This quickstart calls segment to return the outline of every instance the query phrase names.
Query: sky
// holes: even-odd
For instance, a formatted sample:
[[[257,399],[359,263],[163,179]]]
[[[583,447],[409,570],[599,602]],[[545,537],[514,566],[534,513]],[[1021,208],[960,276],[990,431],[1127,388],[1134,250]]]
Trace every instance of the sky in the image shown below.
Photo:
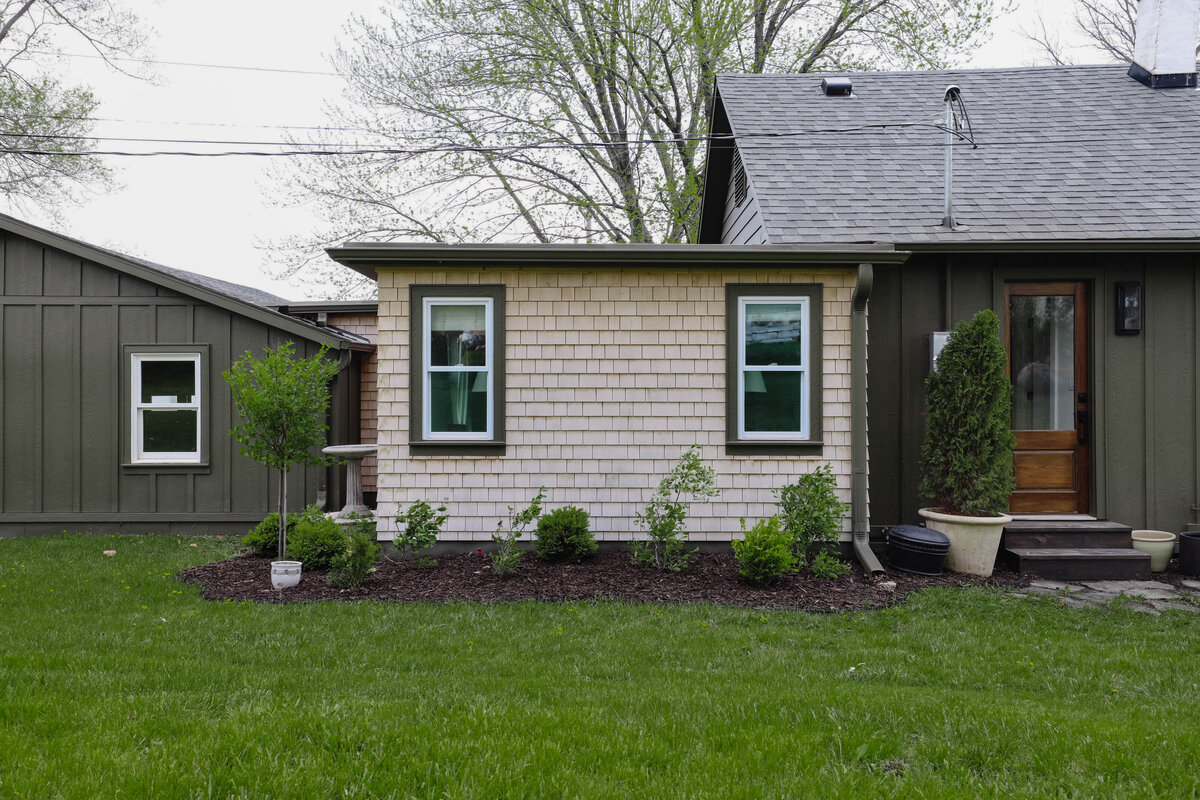
[[[324,109],[340,95],[341,84],[328,60],[351,14],[373,14],[379,0],[340,0],[320,3],[289,0],[205,0],[124,0],[151,30],[152,57],[160,62],[153,83],[116,74],[94,58],[62,58],[55,66],[66,82],[89,84],[100,102],[96,136],[278,142],[289,132],[279,126],[312,126],[328,124]],[[78,239],[160,263],[263,289],[295,301],[320,295],[319,287],[292,285],[269,276],[271,244],[319,227],[313,208],[282,206],[283,190],[270,179],[266,158],[106,157],[120,187],[58,212],[56,219],[30,206],[0,210]],[[995,21],[992,38],[964,67],[1024,66],[1038,62],[1036,49],[1019,31],[1032,28],[1037,14],[1069,44],[1071,2],[1018,0],[1012,13]],[[148,146],[187,150],[206,149],[192,144]],[[147,146],[109,142],[104,148],[134,149]],[[256,149],[246,145],[218,145],[213,150]],[[75,45],[67,53],[86,52]]]

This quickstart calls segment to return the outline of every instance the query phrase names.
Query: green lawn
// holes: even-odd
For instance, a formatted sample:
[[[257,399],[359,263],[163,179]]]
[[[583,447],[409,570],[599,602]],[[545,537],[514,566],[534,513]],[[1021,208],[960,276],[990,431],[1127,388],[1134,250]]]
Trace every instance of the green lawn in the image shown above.
[[[229,554],[232,543],[164,537],[63,536],[0,542],[0,798],[383,797],[557,798],[1196,797],[1200,786],[1196,749],[1200,728],[1200,627],[1195,615],[1175,612],[1154,618],[1122,607],[1100,610],[1063,609],[1053,598],[1022,599],[977,589],[929,592],[896,610],[834,615],[623,604],[396,606],[371,603],[276,606],[208,602],[172,577],[179,569]]]

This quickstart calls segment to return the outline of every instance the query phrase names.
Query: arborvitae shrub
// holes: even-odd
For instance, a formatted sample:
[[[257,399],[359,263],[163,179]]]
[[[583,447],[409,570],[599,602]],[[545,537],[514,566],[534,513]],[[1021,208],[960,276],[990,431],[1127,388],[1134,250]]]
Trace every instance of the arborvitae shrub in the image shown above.
[[[598,551],[598,546],[589,529],[589,516],[587,512],[575,506],[568,506],[550,512],[540,518],[536,532],[535,548],[537,556],[545,561],[558,562],[577,563],[595,556]]]
[[[988,516],[1004,511],[1014,487],[1013,458],[1015,439],[1011,430],[1011,385],[1006,373],[1006,352],[999,338],[1000,320],[992,310],[984,310],[954,328],[938,358],[937,369],[925,379],[927,415],[925,436],[921,451],[921,476],[920,493],[937,510],[953,514]]]

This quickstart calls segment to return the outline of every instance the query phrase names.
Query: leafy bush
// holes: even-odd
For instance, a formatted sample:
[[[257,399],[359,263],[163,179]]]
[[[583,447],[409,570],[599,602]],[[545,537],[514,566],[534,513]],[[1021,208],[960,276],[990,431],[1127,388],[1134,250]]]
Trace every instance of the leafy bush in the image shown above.
[[[529,506],[517,513],[513,506],[508,506],[507,526],[504,518],[499,521],[496,534],[492,537],[498,546],[498,550],[490,555],[497,575],[503,577],[516,568],[521,560],[521,552],[517,544],[526,527],[537,519],[541,512],[541,504],[545,497],[545,487],[541,487]]]
[[[398,548],[408,551],[409,555],[415,559],[419,568],[433,566],[436,562],[431,558],[422,554],[435,544],[442,527],[448,518],[445,505],[439,506],[436,510],[424,501],[417,501],[406,511],[396,516],[396,522],[401,527],[394,544]]]
[[[277,553],[279,545],[279,516],[277,512],[273,512],[241,539],[242,544],[262,556],[269,556]],[[289,535],[294,526],[295,515],[288,515],[287,528]]]
[[[822,548],[815,556],[810,567],[814,576],[826,579],[834,579],[839,578],[849,573],[851,569],[850,565]]]
[[[353,588],[361,586],[371,574],[376,571],[374,565],[379,557],[380,547],[375,540],[373,533],[368,533],[366,526],[356,522],[351,528],[348,539],[348,546],[342,553],[334,557],[328,581],[330,586],[337,588]],[[373,523],[369,525],[373,532],[374,527]]]
[[[793,549],[793,539],[782,526],[777,515],[755,524],[749,531],[745,531],[745,520],[741,521],[744,539],[732,541],[733,552],[738,564],[739,574],[748,582],[761,585],[773,584],[785,573],[798,571],[797,557]]]
[[[243,545],[255,551],[257,555],[268,556],[277,555],[279,543],[279,514],[273,511],[260,523],[245,536],[241,540]],[[289,539],[298,521],[302,519],[314,519],[325,516],[317,505],[311,505],[298,512],[287,515],[287,532]]]
[[[720,493],[715,486],[715,471],[702,462],[698,445],[692,445],[682,456],[670,473],[663,478],[645,510],[637,515],[638,524],[645,529],[649,537],[649,542],[635,541],[632,546],[632,560],[637,566],[676,572],[682,569],[695,552],[687,550],[684,544],[687,535],[685,527],[686,511],[685,496],[697,502],[706,502]]]
[[[825,464],[810,473],[799,476],[795,482],[777,490],[782,526],[793,541],[800,566],[807,564],[807,552],[813,544],[836,541],[840,536],[842,529],[842,521],[850,507],[838,498],[836,491],[836,479],[829,465]]]
[[[348,546],[348,537],[342,527],[321,513],[319,517],[303,516],[297,521],[289,543],[289,553],[294,559],[302,562],[306,568],[317,569],[328,568],[335,557],[345,552]]]
[[[925,386],[927,413],[926,430],[920,456],[921,478],[919,492],[935,509],[952,514],[989,516],[1007,509],[1007,500],[1014,488],[1013,451],[1016,443],[1011,428],[1011,385],[1006,375],[1006,352],[999,338],[1000,318],[990,310],[984,310],[955,326],[938,358],[937,369],[926,377]]]
[[[587,512],[575,506],[567,506],[548,513],[538,521],[535,544],[536,555],[545,561],[577,563],[595,556],[598,551],[598,546],[589,529],[589,516]]]

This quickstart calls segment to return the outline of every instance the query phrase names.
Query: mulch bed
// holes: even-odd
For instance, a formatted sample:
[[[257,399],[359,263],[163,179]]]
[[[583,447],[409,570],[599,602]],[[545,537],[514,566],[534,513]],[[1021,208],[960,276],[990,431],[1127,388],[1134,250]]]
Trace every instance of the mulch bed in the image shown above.
[[[516,571],[502,579],[496,575],[487,556],[463,554],[438,556],[436,566],[419,569],[411,561],[382,559],[368,583],[361,588],[341,590],[329,587],[325,570],[305,570],[300,585],[279,592],[270,586],[270,558],[246,555],[188,569],[179,577],[202,586],[205,599],[270,602],[324,601],[449,602],[466,601],[485,602],[533,600],[567,602],[602,599],[665,603],[715,603],[733,606],[831,611],[884,607],[900,602],[910,593],[924,588],[974,584],[1011,587],[1028,584],[1028,577],[1000,571],[988,578],[949,572],[934,578],[895,571],[873,579],[855,565],[852,573],[838,580],[824,580],[805,574],[785,576],[776,586],[764,589],[740,581],[732,554],[704,553],[695,556],[683,572],[669,573],[643,570],[631,564],[628,552],[606,552],[589,562],[577,565],[547,564],[527,554]]]

